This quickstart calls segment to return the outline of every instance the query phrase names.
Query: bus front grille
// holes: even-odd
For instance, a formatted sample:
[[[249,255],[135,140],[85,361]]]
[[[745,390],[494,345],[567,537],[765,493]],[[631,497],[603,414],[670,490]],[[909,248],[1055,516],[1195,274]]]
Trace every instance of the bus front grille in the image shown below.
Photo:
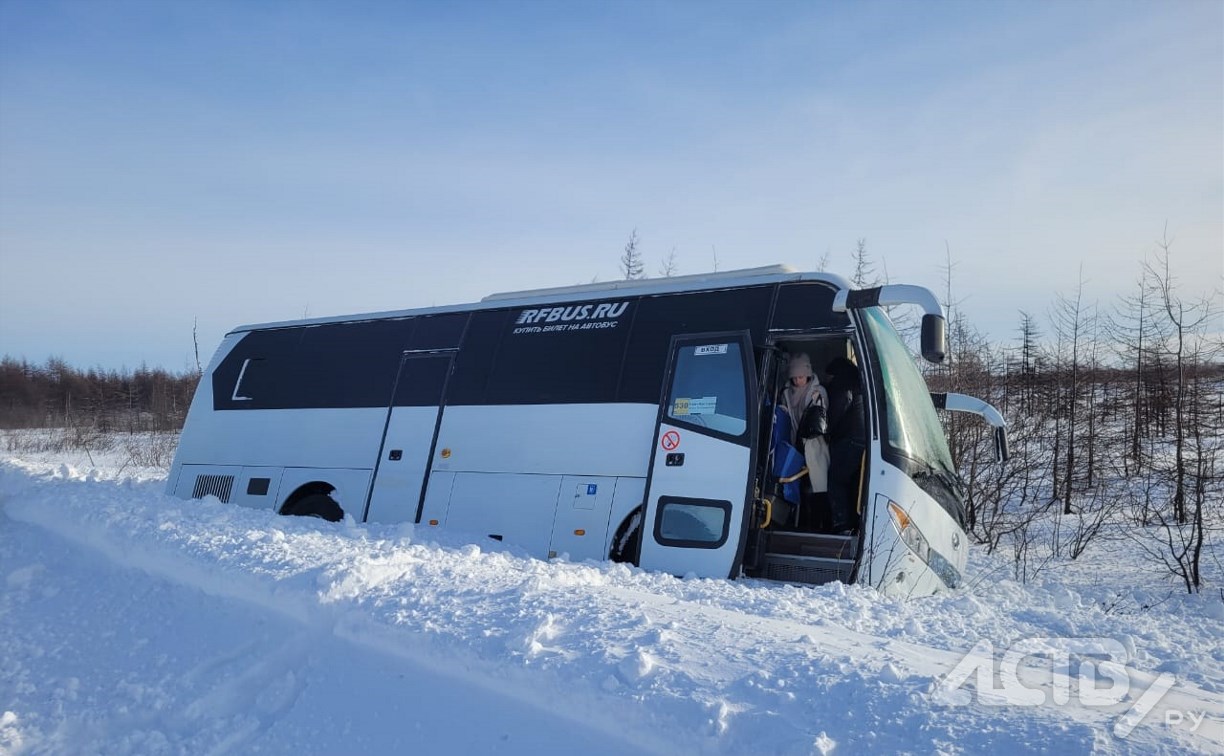
[[[196,479],[192,499],[201,499],[209,495],[214,496],[223,502],[229,503],[235,476],[229,475],[199,475]]]

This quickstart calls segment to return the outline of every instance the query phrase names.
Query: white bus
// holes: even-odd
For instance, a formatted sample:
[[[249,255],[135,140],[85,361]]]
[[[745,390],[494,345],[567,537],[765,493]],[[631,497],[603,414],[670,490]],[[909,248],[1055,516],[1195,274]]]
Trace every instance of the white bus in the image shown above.
[[[725,273],[625,281],[491,295],[477,304],[244,326],[225,336],[196,391],[169,477],[168,492],[183,499],[209,497],[286,514],[443,528],[514,544],[535,557],[632,561],[643,568],[704,577],[752,577],[801,583],[860,582],[894,595],[926,594],[958,585],[966,558],[963,488],[954,470],[935,406],[979,414],[996,426],[1003,454],[1002,419],[988,404],[958,395],[932,395],[883,307],[907,303],[923,308],[922,356],[938,363],[945,354],[944,320],[938,301],[926,288],[893,285],[854,291],[842,277],[773,266]],[[816,367],[845,356],[859,365],[866,437],[856,493],[860,524],[849,536],[799,530],[792,516],[796,474],[781,465],[773,424],[787,356],[803,352]]]

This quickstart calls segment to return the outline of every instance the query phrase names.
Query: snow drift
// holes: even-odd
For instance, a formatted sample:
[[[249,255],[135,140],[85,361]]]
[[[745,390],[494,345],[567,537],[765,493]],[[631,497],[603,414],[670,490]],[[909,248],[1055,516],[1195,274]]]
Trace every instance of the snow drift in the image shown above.
[[[157,471],[118,472],[105,464],[83,472],[51,460],[9,459],[0,469],[0,752],[27,753],[419,752],[737,754],[751,753],[1104,751],[1145,753],[1224,749],[1224,654],[1218,629],[1224,616],[1219,599],[1177,596],[1159,585],[1121,590],[1095,572],[1069,570],[1027,587],[996,577],[995,564],[971,561],[970,587],[949,595],[908,602],[885,599],[869,589],[838,584],[811,588],[752,581],[681,579],[621,565],[534,560],[490,540],[475,546],[432,531],[426,541],[413,527],[324,522],[164,496]],[[1020,679],[1042,699],[1038,705],[1000,704],[971,679],[954,691],[941,682],[983,638],[1000,652],[1022,641],[1100,637],[1125,649],[1128,659],[1112,659],[1130,688],[1115,706],[1096,706],[1079,694],[1059,703],[1059,671],[1043,670],[1041,654],[1027,658]],[[1176,681],[1133,730],[1135,704],[1161,678]],[[1156,609],[1141,610],[1157,594],[1167,597]]]

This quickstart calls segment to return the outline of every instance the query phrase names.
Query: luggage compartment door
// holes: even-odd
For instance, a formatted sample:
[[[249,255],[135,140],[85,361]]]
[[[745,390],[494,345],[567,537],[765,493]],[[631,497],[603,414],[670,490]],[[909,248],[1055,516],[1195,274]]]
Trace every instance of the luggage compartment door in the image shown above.
[[[755,442],[758,431],[756,378],[750,337],[747,332],[676,336],[672,341],[659,416],[657,420],[642,525],[639,566],[678,574],[726,578],[738,575],[746,535]]]

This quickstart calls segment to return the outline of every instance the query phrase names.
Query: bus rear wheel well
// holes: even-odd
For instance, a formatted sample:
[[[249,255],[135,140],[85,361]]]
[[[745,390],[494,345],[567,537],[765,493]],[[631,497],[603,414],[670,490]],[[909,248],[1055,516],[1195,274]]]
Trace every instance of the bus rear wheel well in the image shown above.
[[[279,514],[286,515],[312,516],[331,521],[338,521],[342,519],[344,514],[342,509],[332,496],[336,489],[330,484],[320,481],[314,481],[298,487],[286,500],[279,510]]]

